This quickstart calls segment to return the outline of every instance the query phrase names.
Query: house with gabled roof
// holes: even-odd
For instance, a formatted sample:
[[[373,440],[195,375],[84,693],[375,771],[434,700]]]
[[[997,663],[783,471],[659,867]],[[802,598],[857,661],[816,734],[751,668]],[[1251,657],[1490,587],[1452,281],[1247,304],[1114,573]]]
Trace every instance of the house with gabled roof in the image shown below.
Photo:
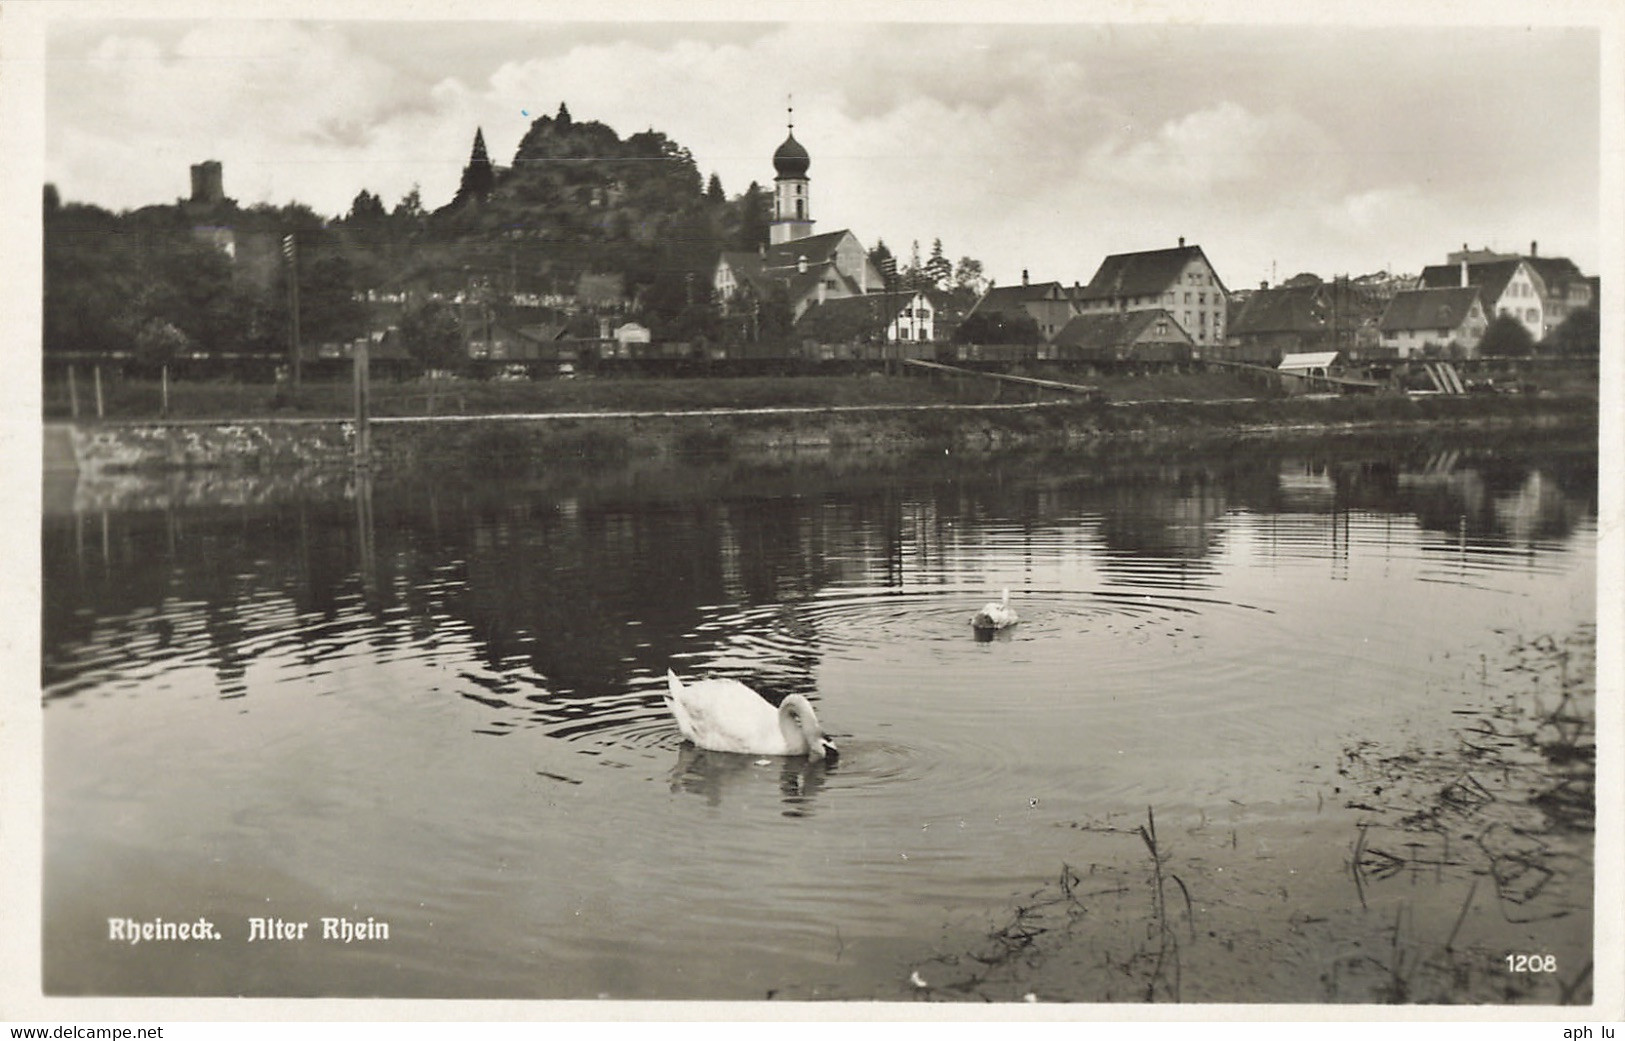
[[[1043,339],[1050,342],[1078,312],[1070,292],[1059,282],[1030,283],[1028,272],[1024,269],[1020,285],[990,287],[965,315],[963,320],[968,321],[975,316],[1012,318],[1029,317],[1035,322]]]
[[[1585,277],[1571,259],[1559,257],[1541,257],[1532,252],[1525,260],[1539,276],[1546,290],[1542,315],[1545,331],[1549,333],[1563,322],[1572,312],[1595,305],[1592,279]],[[1530,248],[1535,249],[1538,244],[1532,243]]]
[[[1140,361],[1189,361],[1194,354],[1194,341],[1166,309],[1154,308],[1143,310],[1077,315],[1057,334],[1050,345],[1049,356],[1061,360],[1104,362]]]
[[[793,137],[793,123],[789,135],[772,156],[776,173],[770,243],[755,251],[728,251],[721,253],[713,270],[713,291],[725,314],[768,298],[778,285],[788,293],[793,318],[798,318],[814,302],[878,292],[884,287],[884,279],[857,237],[848,229],[812,235],[809,167],[811,161],[807,150]]]
[[[924,351],[908,351],[907,346],[929,344],[934,338],[934,307],[924,292],[886,294],[882,293],[826,299],[806,308],[794,325],[794,336],[818,357],[879,357],[878,347],[885,344],[903,344],[906,356],[920,356]]]
[[[1385,295],[1347,277],[1324,282],[1314,276],[1299,276],[1288,284],[1251,291],[1239,302],[1232,296],[1225,356],[1231,360],[1276,364],[1282,354],[1347,347],[1375,346],[1378,339],[1377,325],[1390,294]]]
[[[1077,310],[1083,314],[1159,309],[1167,310],[1196,343],[1198,351],[1224,344],[1227,325],[1227,290],[1200,246],[1187,246],[1182,236],[1176,248],[1108,255],[1088,284],[1072,293]]]
[[[757,299],[765,299],[775,282],[784,286],[788,294],[793,316],[798,317],[812,303],[822,299],[864,295],[881,289],[885,281],[855,235],[846,229],[764,247],[760,252],[726,251],[720,255],[713,273],[713,288],[717,299],[725,309],[745,295],[754,294]]]
[[[1473,357],[1490,321],[1482,302],[1482,289],[1474,286],[1457,287],[1407,290],[1396,293],[1387,306],[1378,325],[1382,346],[1393,349],[1401,358],[1430,349]]]
[[[1594,280],[1583,275],[1573,261],[1565,257],[1540,256],[1538,241],[1531,241],[1528,253],[1521,256],[1516,253],[1501,253],[1485,248],[1471,251],[1465,243],[1460,251],[1452,251],[1447,255],[1448,265],[1458,269],[1463,262],[1473,265],[1523,260],[1535,271],[1544,287],[1541,318],[1546,334],[1560,325],[1572,311],[1595,305]],[[1511,313],[1519,304],[1509,299],[1506,313]],[[1524,322],[1528,329],[1527,314]]]
[[[1418,289],[1477,287],[1484,312],[1490,317],[1509,316],[1519,321],[1536,341],[1541,339],[1547,331],[1544,313],[1547,290],[1541,275],[1524,257],[1475,263],[1465,261],[1452,265],[1432,265],[1423,269],[1418,285]]]

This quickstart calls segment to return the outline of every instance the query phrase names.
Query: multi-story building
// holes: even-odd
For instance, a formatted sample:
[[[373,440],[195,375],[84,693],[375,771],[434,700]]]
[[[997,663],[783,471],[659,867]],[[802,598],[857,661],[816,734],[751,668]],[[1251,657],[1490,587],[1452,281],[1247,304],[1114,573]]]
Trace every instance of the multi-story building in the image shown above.
[[[1176,248],[1111,255],[1105,259],[1087,286],[1073,292],[1074,303],[1081,314],[1160,309],[1167,311],[1192,339],[1199,353],[1224,343],[1227,324],[1227,290],[1200,246],[1187,246],[1182,236]]]
[[[1545,314],[1546,285],[1538,271],[1524,257],[1477,262],[1465,260],[1452,264],[1429,266],[1423,269],[1417,286],[1421,289],[1477,287],[1482,305],[1488,317],[1510,316],[1520,322],[1535,340],[1540,340],[1548,330]]]
[[[1432,348],[1439,352],[1472,357],[1488,326],[1488,317],[1482,304],[1480,287],[1464,286],[1409,290],[1396,293],[1387,305],[1378,326],[1382,345],[1403,358]]]

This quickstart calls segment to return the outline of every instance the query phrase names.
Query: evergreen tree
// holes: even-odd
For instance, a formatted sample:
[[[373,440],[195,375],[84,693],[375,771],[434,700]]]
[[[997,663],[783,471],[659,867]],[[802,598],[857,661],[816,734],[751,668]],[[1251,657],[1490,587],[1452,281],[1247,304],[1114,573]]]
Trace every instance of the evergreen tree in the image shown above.
[[[713,204],[723,204],[726,199],[719,176],[713,172],[708,182],[706,192],[707,202]]]
[[[463,170],[460,184],[452,203],[454,207],[474,200],[482,200],[488,197],[495,187],[495,174],[486,149],[482,128],[477,128],[469,161]]]
[[[735,248],[753,252],[769,244],[771,223],[771,198],[754,180],[740,199],[740,228]]]
[[[953,273],[953,267],[944,254],[941,238],[936,238],[933,242],[931,253],[924,267],[924,273],[932,288],[943,290],[949,286]]]
[[[910,259],[902,275],[902,280],[904,287],[912,291],[919,290],[926,287],[927,279],[921,259],[920,246],[918,240],[913,240],[911,250]]]

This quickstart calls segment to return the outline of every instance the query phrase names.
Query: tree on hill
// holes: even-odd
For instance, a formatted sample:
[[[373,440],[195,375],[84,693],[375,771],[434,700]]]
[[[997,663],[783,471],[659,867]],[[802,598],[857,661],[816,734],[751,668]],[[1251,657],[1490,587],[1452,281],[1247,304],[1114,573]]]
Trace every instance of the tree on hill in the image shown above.
[[[423,219],[426,214],[421,199],[421,193],[419,188],[415,183],[410,190],[397,204],[391,213],[392,219],[398,223],[405,225],[415,224]]]
[[[719,176],[714,172],[709,179],[706,190],[706,201],[711,204],[718,205],[725,203],[726,199]]]
[[[402,317],[399,327],[403,347],[409,355],[426,369],[454,369],[461,366],[465,358],[461,329],[453,308],[440,300],[428,300],[409,309]]]
[[[343,220],[356,227],[381,227],[388,219],[388,214],[380,197],[362,188],[353,200],[350,208]]]
[[[300,317],[302,338],[313,343],[344,343],[352,341],[366,333],[369,314],[365,303],[358,298],[352,263],[341,255],[331,253],[317,257],[301,268],[300,287]]]
[[[753,180],[739,199],[739,229],[734,248],[753,252],[769,244],[772,214],[770,195]]]
[[[488,156],[482,128],[477,127],[468,164],[463,169],[459,187],[450,205],[455,207],[487,198],[495,188],[495,173]]]
[[[133,299],[136,278],[125,258],[130,254],[133,239],[118,216],[97,206],[69,203],[52,206],[47,196],[43,230],[43,346],[46,351],[102,352],[125,346],[130,332],[124,319]]]

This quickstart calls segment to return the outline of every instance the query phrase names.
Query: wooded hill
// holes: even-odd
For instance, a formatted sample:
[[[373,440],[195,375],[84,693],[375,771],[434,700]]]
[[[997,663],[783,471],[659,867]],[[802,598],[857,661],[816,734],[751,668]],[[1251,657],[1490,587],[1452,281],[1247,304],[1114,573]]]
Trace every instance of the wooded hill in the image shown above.
[[[344,341],[367,333],[377,317],[367,299],[392,301],[406,328],[440,331],[441,348],[459,319],[446,300],[527,298],[568,311],[637,318],[663,339],[719,338],[723,333],[711,302],[711,268],[722,249],[754,249],[767,242],[771,196],[754,183],[730,200],[714,175],[705,183],[690,152],[652,128],[625,139],[599,121],[575,122],[563,104],[556,115],[535,119],[507,168],[490,163],[480,134],[456,197],[438,210],[427,211],[416,188],[391,209],[364,188],[344,215],[326,221],[304,205],[239,207],[232,199],[187,200],[120,213],[60,200],[53,186],[45,187],[45,350],[96,353],[131,351],[150,360],[183,351],[276,351],[288,343],[289,313],[285,235],[297,236],[301,335],[306,342]],[[436,344],[407,344],[433,356]]]

